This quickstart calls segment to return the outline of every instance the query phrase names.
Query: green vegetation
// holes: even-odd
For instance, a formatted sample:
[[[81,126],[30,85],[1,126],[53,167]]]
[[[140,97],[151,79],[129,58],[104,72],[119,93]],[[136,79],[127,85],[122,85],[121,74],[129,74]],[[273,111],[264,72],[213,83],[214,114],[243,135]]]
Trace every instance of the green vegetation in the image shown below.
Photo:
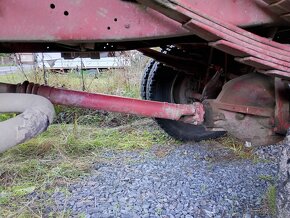
[[[0,114],[0,122],[7,120],[16,116],[16,114],[12,113],[7,113],[5,114]]]
[[[271,215],[271,217],[276,217],[277,211],[276,198],[277,200],[277,188],[276,186],[277,180],[278,179],[270,175],[259,175],[259,179],[266,181],[269,185],[264,195],[263,200],[263,206],[260,211],[261,213],[261,215]]]
[[[65,125],[54,125],[49,128],[48,131],[42,134],[38,137],[16,147],[0,155],[0,204],[2,209],[0,215],[5,216],[15,211],[19,206],[14,202],[24,202],[27,200],[26,195],[36,190],[39,192],[47,192],[54,187],[59,186],[61,187],[90,172],[90,168],[93,163],[99,161],[104,161],[99,154],[108,148],[115,150],[125,150],[140,149],[145,150],[156,144],[168,144],[175,141],[164,135],[161,131],[154,127],[153,122],[149,120],[145,120],[146,122],[133,123],[125,126],[112,128],[95,128],[83,126]]]
[[[33,197],[28,196],[36,192],[40,195],[46,195],[52,193],[56,190],[66,192],[66,187],[70,183],[89,173],[94,162],[110,161],[103,158],[101,153],[107,149],[120,151],[127,150],[138,150],[145,151],[155,144],[168,145],[176,142],[159,130],[152,120],[140,118],[135,116],[81,109],[56,106],[57,116],[55,120],[55,124],[50,126],[48,130],[32,140],[17,146],[0,155],[0,217],[41,217],[44,202],[39,202]],[[86,91],[134,97],[139,98],[139,86],[142,70],[146,61],[133,62],[134,66],[130,68],[104,71],[97,77],[84,72],[84,77],[75,72],[64,74],[49,73],[48,82],[51,86],[82,90],[84,84]],[[42,71],[28,73],[24,75],[19,73],[0,76],[0,82],[15,83],[23,82],[27,77],[32,82],[43,84]],[[15,114],[0,114],[0,122],[15,116]],[[64,211],[59,214],[53,214],[52,217],[69,217],[69,211]],[[47,206],[53,202],[45,202]]]
[[[66,73],[61,73],[47,72],[48,77],[47,79],[50,86],[83,91],[83,84],[86,91],[94,93],[96,92],[115,95],[138,98],[140,97],[140,84],[141,78],[147,59],[135,60],[132,57],[132,67],[127,67],[123,69],[115,69],[105,70],[101,72],[96,76],[86,71],[84,71],[83,75],[75,71],[70,71]],[[97,125],[106,126],[109,124],[112,126],[122,125],[132,121],[136,120],[136,116],[123,115],[110,113],[98,112],[93,110],[72,108],[60,106],[56,106],[57,117],[54,123],[73,123],[76,118],[79,125]],[[6,75],[0,75],[0,81],[6,83],[10,83],[14,84],[21,83],[27,79],[31,82],[35,83],[44,84],[43,71],[39,69],[33,72],[29,72],[24,74],[20,72]],[[0,117],[0,122],[15,115],[2,114]]]
[[[268,189],[266,193],[266,202],[267,206],[268,214],[271,214],[274,218],[276,214],[276,187],[274,185],[270,185],[268,188]]]
[[[259,179],[272,183],[276,180],[275,179],[273,176],[269,175],[259,175]]]
[[[80,73],[73,71],[66,73],[56,73],[48,72],[48,85],[56,87],[60,87],[69,89],[80,90],[82,91],[84,82],[85,91],[91,92],[95,92],[118,95],[130,97],[134,97],[139,98],[140,95],[139,90],[139,84],[141,80],[141,74],[143,71],[142,67],[144,67],[144,60],[136,66],[138,67],[134,67],[134,72],[131,68],[119,69],[114,69],[102,71],[97,77],[94,75],[85,72],[82,79],[82,75]],[[0,75],[0,81],[7,83],[21,83],[27,79],[31,82],[42,84],[44,84],[43,73],[40,69],[39,71],[22,74],[23,73],[16,73],[4,75]]]

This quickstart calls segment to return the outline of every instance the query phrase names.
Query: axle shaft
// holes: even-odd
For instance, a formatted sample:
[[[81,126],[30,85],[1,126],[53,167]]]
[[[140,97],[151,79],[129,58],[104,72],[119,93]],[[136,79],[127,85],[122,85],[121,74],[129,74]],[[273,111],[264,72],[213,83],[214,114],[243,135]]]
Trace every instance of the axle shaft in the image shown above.
[[[0,83],[0,93],[12,93],[27,93],[39,95],[49,99],[53,104],[71,106],[99,110],[131,114],[148,117],[160,118],[180,121],[197,125],[203,123],[204,119],[204,109],[202,104],[197,102],[189,105],[183,104],[177,104],[144,100],[101,94],[70,90],[63,89],[30,83],[26,81],[22,84],[15,85],[11,84]]]

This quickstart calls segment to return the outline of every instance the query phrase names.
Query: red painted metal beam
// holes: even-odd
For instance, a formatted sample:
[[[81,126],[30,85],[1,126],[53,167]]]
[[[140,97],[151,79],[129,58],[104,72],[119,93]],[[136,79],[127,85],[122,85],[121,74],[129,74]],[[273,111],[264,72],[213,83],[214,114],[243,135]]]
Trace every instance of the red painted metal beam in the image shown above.
[[[177,22],[143,5],[126,1],[114,0],[52,0],[1,0],[0,9],[0,42],[80,42],[84,43],[107,41],[124,41],[171,37],[191,34],[186,30]],[[280,22],[279,17],[268,8],[266,3],[260,0],[175,0],[205,15],[227,21],[234,25],[246,27],[266,24],[271,26],[275,23]]]
[[[151,101],[142,100],[109,95],[91,93],[55,88],[47,86],[42,86],[41,85],[25,82],[22,84],[14,85],[10,84],[0,83],[0,92],[5,92],[28,93],[40,95],[50,100],[53,104],[70,106],[115,112],[132,114],[149,117],[161,118],[181,121],[197,125],[202,123],[204,118],[204,109],[202,104],[197,102],[190,105]]]
[[[238,112],[238,113],[255,115],[265,117],[269,117],[273,116],[273,109],[269,108],[253,106],[244,105],[234,104],[224,103],[215,101],[214,100],[212,104],[213,104],[219,109],[225,110],[233,112]]]

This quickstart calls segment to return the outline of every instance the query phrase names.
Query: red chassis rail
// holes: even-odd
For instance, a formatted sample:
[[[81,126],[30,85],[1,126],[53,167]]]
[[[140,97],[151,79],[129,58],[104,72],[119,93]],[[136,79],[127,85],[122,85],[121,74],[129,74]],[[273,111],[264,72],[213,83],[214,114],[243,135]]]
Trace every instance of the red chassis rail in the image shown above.
[[[81,51],[101,49],[93,44],[95,43],[110,42],[128,42],[132,43],[137,41],[157,39],[172,38],[180,36],[193,35],[189,31],[183,28],[179,23],[148,7],[133,1],[111,0],[56,0],[52,1],[44,0],[41,1],[37,0],[2,0],[0,4],[0,23],[1,27],[0,32],[0,49],[10,52],[21,49],[26,51],[33,50],[33,47],[43,50],[50,51],[50,46],[42,47],[38,48],[36,45],[40,43],[58,43],[62,45],[73,46],[77,46]],[[192,6],[196,10],[213,17],[231,22],[231,24],[243,27],[248,27],[260,25],[273,25],[281,22],[281,19],[269,9],[264,1],[260,0],[179,0],[180,3]],[[120,47],[114,45],[110,45],[102,49],[107,50],[126,49],[126,46]],[[56,48],[53,50],[65,50],[66,46]],[[133,47],[144,47],[136,42]],[[151,47],[149,42],[146,47]]]

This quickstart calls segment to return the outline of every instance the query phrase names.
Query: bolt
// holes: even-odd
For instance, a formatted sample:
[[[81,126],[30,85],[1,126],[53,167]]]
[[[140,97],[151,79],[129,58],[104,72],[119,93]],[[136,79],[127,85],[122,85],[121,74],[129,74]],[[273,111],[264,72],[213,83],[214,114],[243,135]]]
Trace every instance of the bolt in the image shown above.
[[[243,120],[245,118],[245,114],[239,113],[238,112],[235,116],[237,120]]]

